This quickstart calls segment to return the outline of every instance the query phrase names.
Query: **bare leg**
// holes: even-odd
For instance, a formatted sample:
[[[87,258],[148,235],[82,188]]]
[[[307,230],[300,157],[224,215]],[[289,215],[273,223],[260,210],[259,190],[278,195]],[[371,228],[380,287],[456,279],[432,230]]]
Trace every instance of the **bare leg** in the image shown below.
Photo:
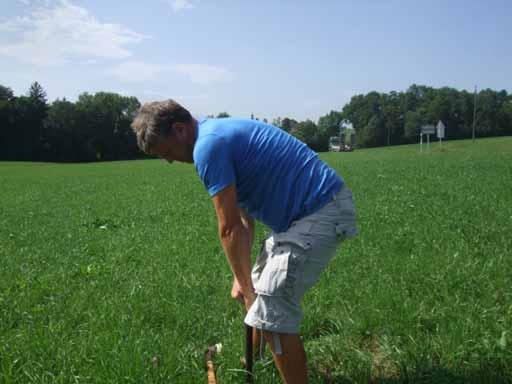
[[[271,350],[273,355],[274,361],[281,375],[282,379],[285,384],[306,384],[308,380],[307,377],[307,363],[306,356],[302,342],[298,334],[278,334],[280,341],[282,352],[280,355],[275,353],[274,334],[269,332],[263,331],[265,339]]]

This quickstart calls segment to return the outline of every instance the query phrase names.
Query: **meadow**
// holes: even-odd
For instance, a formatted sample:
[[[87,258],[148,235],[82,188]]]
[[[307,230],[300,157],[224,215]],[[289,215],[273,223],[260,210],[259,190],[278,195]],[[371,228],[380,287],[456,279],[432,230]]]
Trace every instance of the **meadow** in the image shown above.
[[[0,163],[0,383],[205,383],[204,353],[207,346],[221,341],[224,350],[215,360],[219,383],[242,383],[245,377],[239,360],[244,350],[243,309],[230,298],[231,274],[217,237],[214,209],[191,165],[168,164],[160,160],[81,164]],[[305,297],[302,331],[310,364],[311,383],[512,383],[512,137],[443,143],[442,149],[434,142],[430,153],[419,154],[417,145],[321,154],[322,158],[341,173],[353,192],[358,211],[360,236],[343,244],[316,287]],[[255,365],[255,383],[279,383],[278,373],[268,359]],[[254,258],[267,228],[258,225]]]

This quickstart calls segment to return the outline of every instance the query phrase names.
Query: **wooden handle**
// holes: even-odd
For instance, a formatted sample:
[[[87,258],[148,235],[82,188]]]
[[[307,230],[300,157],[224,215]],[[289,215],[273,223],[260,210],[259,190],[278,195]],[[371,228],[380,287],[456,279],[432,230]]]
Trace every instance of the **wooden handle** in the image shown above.
[[[246,326],[246,354],[245,358],[247,374],[246,381],[248,383],[252,383],[253,358],[253,328],[247,325]]]
[[[208,360],[206,364],[207,364],[207,383],[210,384],[217,384],[213,362],[210,360]]]

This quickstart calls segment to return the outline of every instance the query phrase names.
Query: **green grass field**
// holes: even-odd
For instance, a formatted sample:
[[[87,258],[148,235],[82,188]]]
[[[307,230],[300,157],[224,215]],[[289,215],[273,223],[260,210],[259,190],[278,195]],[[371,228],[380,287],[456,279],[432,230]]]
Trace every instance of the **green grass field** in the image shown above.
[[[0,162],[0,383],[205,383],[204,352],[208,345],[219,342],[225,347],[216,359],[219,383],[241,383],[245,379],[239,360],[244,351],[243,310],[230,298],[231,274],[217,238],[216,219],[212,205],[192,166],[150,160],[144,161],[67,165]],[[343,175],[354,193],[359,215],[360,237],[343,244],[318,285],[305,297],[305,319],[302,327],[312,383],[512,383],[512,138],[446,142],[442,149],[433,144],[431,154],[418,154],[418,145],[320,155]],[[279,383],[278,375],[271,363],[260,363],[255,367],[256,383]],[[265,228],[259,225],[257,237],[263,239]]]

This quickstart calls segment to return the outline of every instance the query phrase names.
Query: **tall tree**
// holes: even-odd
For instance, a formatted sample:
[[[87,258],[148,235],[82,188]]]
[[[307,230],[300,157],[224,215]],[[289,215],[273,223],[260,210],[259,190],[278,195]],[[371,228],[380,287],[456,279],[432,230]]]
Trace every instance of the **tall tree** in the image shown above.
[[[8,101],[13,99],[14,98],[14,94],[11,88],[1,85],[0,86],[0,101]]]
[[[316,125],[312,120],[307,120],[296,124],[290,133],[305,143],[310,147],[316,151],[318,146],[317,129]]]
[[[10,88],[0,85],[0,160],[15,160],[14,145],[14,120],[15,116],[14,109],[14,96],[13,92]]]
[[[46,92],[38,82],[34,82],[30,87],[26,98],[18,98],[20,117],[21,118],[19,128],[22,132],[23,140],[26,146],[24,149],[24,160],[42,160],[44,149],[43,150],[44,134],[43,130],[44,126],[44,120],[47,116],[48,108]]]
[[[78,116],[75,104],[64,99],[62,100],[58,99],[51,104],[45,123],[46,140],[45,143],[45,160],[66,162],[77,161],[81,159],[80,133],[77,128]]]
[[[126,157],[134,152],[134,148],[129,144],[134,142],[134,137],[130,128],[130,124],[140,104],[136,98],[132,97],[126,97],[113,93],[99,92],[93,95],[85,93],[80,95],[76,105],[79,117],[78,128],[82,136],[82,152],[85,158],[90,161],[99,160],[115,160]]]
[[[46,92],[40,84],[36,81],[31,85],[28,92],[28,96],[34,100],[42,104],[47,104],[47,97]]]
[[[294,130],[298,123],[296,120],[286,117],[282,119],[281,122],[280,128],[287,132],[290,132]]]
[[[404,134],[404,141],[411,143],[417,141],[420,133],[421,127],[423,124],[423,119],[420,111],[408,111],[405,113]]]
[[[401,95],[398,93],[393,91],[388,94],[381,94],[382,116],[385,134],[385,145],[399,144],[403,141],[404,127],[404,114],[401,108]]]

